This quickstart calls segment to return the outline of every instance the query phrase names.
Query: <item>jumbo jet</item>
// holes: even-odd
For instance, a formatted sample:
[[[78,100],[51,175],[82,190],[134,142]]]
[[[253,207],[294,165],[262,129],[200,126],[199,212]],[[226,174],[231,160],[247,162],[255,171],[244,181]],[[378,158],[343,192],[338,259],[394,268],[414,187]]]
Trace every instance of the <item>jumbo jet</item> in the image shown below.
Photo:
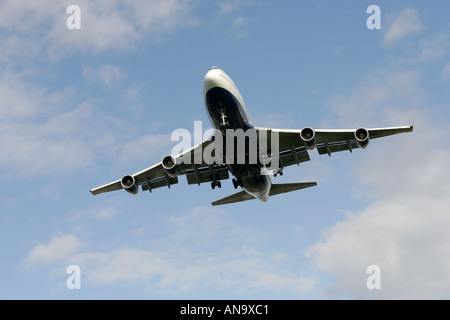
[[[121,179],[89,191],[94,195],[106,192],[123,189],[132,194],[137,194],[140,186],[144,192],[163,187],[170,187],[178,182],[178,177],[185,175],[189,184],[211,183],[212,189],[221,188],[221,180],[229,179],[230,173],[234,176],[232,182],[235,189],[241,187],[242,191],[212,203],[213,206],[256,199],[266,202],[270,196],[310,187],[317,186],[316,182],[309,182],[278,184],[272,184],[272,176],[282,175],[285,167],[311,160],[308,152],[315,149],[322,155],[346,150],[351,152],[358,148],[365,149],[368,145],[370,140],[391,135],[413,131],[413,126],[405,126],[367,129],[363,128],[339,130],[305,128],[301,129],[283,129],[254,127],[243,99],[234,82],[224,71],[217,67],[212,67],[203,79],[203,96],[207,112],[216,134],[197,145],[179,153],[166,156],[158,163],[142,171],[129,175],[125,175]],[[246,133],[253,132],[257,136],[255,149],[265,151],[267,157],[258,157],[256,161],[249,161],[249,150],[248,146],[243,150],[245,161],[236,161],[236,153],[219,142],[231,130],[241,130]],[[207,148],[212,148],[222,161],[208,162],[201,156]],[[270,160],[270,170],[267,170],[268,164]],[[266,148],[261,148],[264,141]],[[268,137],[267,140],[259,137]],[[214,149],[215,143],[218,147]]]

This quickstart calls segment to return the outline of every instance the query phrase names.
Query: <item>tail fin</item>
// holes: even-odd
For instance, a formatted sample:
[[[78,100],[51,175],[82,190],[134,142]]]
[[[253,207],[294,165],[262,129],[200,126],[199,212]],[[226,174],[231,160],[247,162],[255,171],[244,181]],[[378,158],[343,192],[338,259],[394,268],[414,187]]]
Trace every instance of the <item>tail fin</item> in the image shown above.
[[[269,196],[277,195],[278,194],[285,193],[314,186],[318,184],[315,182],[308,182],[306,183],[297,183],[277,184],[273,184],[270,191]],[[244,191],[242,191],[232,195],[214,202],[211,204],[214,206],[238,202],[255,199],[251,195]]]

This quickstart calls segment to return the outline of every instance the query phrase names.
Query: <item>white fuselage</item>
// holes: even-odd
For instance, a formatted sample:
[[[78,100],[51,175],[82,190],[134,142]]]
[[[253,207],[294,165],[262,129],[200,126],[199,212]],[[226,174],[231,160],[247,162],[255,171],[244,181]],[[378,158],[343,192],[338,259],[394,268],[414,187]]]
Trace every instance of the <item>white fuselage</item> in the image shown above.
[[[207,73],[203,81],[203,93],[205,104],[210,120],[214,127],[224,133],[228,129],[243,129],[244,131],[253,128],[246,106],[241,94],[232,80],[224,71],[216,67],[212,67]],[[227,161],[228,168],[234,176],[242,181],[242,186],[245,191],[257,199],[264,201],[268,199],[271,186],[271,180],[269,175],[260,173],[265,169],[259,165],[248,166],[244,167],[231,163],[232,159],[228,159],[225,153]],[[254,172],[254,174],[249,174],[249,172]]]

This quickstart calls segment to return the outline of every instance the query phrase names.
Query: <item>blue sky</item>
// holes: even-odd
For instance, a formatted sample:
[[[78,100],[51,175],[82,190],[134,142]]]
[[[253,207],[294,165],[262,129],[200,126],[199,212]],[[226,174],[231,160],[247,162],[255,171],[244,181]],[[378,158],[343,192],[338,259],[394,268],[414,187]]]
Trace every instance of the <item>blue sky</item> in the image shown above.
[[[2,1],[0,5],[0,176],[1,182],[0,249],[0,299],[343,299],[450,298],[450,189],[449,152],[444,139],[450,135],[450,40],[449,5],[439,1],[236,1],[197,1],[193,0],[145,1]],[[288,168],[275,182],[317,181],[319,186],[271,198],[265,203],[254,201],[213,208],[209,203],[235,192],[229,179],[220,190],[211,190],[210,185],[188,186],[183,176],[178,185],[132,196],[122,191],[93,197],[88,190],[159,162],[177,142],[170,142],[171,131],[181,127],[193,131],[195,120],[209,127],[201,92],[202,79],[211,66],[218,65],[233,78],[245,100],[255,126],[294,128],[346,128],[414,125],[414,133],[372,141],[367,149],[322,156],[310,151],[311,162]],[[368,30],[366,8],[374,3],[381,8],[381,30]],[[67,30],[67,6],[77,4],[81,10],[81,30]],[[76,264],[81,270],[81,290],[68,290],[66,268]],[[369,290],[366,285],[369,265],[378,265],[381,271],[381,290]]]

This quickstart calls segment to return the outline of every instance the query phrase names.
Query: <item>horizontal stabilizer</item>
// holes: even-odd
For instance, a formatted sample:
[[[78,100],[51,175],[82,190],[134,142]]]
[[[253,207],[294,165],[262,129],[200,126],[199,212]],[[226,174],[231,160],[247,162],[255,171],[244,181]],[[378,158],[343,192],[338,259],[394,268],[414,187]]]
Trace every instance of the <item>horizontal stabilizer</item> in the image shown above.
[[[270,191],[269,196],[277,195],[278,194],[285,193],[302,189],[314,186],[318,185],[317,184],[316,182],[308,182],[304,183],[297,183],[277,184],[273,184]]]
[[[308,182],[304,183],[297,183],[277,184],[273,184],[270,191],[269,196],[277,195],[283,193],[285,193],[310,187],[318,185],[316,182]],[[255,198],[246,192],[242,191],[232,195],[214,202],[211,204],[214,206],[238,202],[255,199]]]
[[[214,202],[211,204],[214,206],[231,203],[244,201],[248,200],[255,199],[255,198],[251,196],[251,195],[244,191],[242,191],[227,197]]]

